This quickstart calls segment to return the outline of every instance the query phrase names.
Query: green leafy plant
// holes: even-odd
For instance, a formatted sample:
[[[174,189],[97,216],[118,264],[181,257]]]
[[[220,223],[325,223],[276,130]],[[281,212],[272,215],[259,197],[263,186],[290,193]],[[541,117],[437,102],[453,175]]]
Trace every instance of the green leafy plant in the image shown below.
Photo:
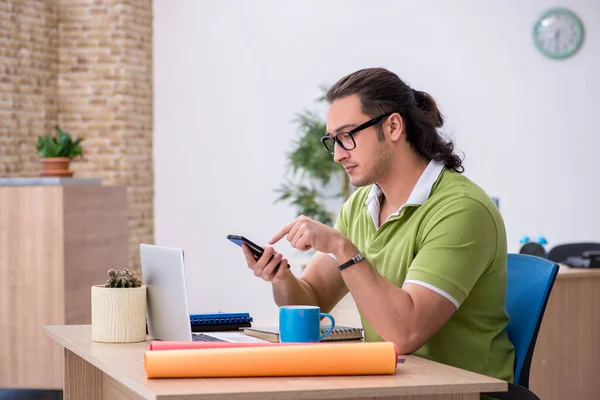
[[[136,273],[126,268],[122,270],[118,270],[110,269],[108,273],[109,278],[104,287],[111,288],[130,288],[141,287],[142,284]]]
[[[73,140],[70,134],[62,131],[58,124],[55,128],[57,132],[57,136],[52,136],[48,134],[42,136],[38,136],[37,149],[40,157],[44,158],[57,157],[67,157],[71,159],[82,154],[81,143],[84,138],[80,138]]]
[[[327,210],[327,199],[348,199],[352,191],[349,179],[342,166],[334,161],[332,155],[325,149],[320,140],[326,133],[326,125],[322,118],[314,111],[305,110],[297,114],[293,121],[297,125],[301,135],[295,140],[293,150],[287,154],[288,158],[288,168],[287,173],[291,176],[274,191],[280,194],[275,202],[288,201],[295,207],[297,215],[304,215],[331,226],[334,221],[334,215]],[[333,195],[327,195],[327,192],[333,192],[329,186],[333,182],[341,187],[334,191]],[[316,100],[323,103],[324,95]]]

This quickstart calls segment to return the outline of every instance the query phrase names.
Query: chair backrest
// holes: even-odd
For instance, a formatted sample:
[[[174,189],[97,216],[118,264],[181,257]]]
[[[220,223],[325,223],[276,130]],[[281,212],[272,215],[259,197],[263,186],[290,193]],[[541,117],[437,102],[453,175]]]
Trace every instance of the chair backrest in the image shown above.
[[[563,262],[569,257],[574,257],[581,256],[582,253],[586,251],[600,251],[600,243],[588,242],[581,243],[567,243],[555,246],[549,252],[547,258],[552,261],[559,263]]]
[[[535,256],[523,254],[512,254],[508,255],[507,267],[508,271],[508,280],[506,300],[506,306],[510,319],[507,329],[509,337],[515,348],[515,383],[526,388],[529,388],[529,373],[534,349],[539,329],[548,299],[559,269],[557,264],[549,260]]]

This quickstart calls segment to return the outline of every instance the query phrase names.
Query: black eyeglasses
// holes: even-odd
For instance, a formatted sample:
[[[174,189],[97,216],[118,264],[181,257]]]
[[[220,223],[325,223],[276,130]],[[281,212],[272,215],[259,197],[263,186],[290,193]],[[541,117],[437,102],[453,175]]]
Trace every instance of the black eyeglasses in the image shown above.
[[[334,148],[336,141],[340,147],[347,151],[352,150],[356,147],[356,143],[353,136],[360,131],[372,126],[378,123],[388,116],[394,113],[390,112],[374,118],[366,122],[347,132],[341,132],[333,136],[328,135],[321,137],[321,141],[327,150],[332,154],[334,154]]]

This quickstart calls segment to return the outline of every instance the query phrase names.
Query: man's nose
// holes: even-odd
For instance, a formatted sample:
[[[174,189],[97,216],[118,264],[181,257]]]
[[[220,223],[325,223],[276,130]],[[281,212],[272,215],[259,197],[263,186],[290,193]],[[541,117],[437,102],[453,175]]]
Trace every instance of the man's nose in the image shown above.
[[[339,163],[348,158],[350,152],[342,148],[339,144],[339,143],[335,142],[334,147],[334,156],[333,154],[334,161]]]

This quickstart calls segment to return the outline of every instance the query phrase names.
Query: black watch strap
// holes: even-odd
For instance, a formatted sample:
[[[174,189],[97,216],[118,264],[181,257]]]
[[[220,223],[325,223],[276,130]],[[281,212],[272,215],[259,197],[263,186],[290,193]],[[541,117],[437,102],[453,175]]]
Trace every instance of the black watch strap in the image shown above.
[[[365,258],[364,254],[361,251],[360,253],[345,263],[338,266],[338,270],[340,270],[340,271],[346,268],[359,262]]]

